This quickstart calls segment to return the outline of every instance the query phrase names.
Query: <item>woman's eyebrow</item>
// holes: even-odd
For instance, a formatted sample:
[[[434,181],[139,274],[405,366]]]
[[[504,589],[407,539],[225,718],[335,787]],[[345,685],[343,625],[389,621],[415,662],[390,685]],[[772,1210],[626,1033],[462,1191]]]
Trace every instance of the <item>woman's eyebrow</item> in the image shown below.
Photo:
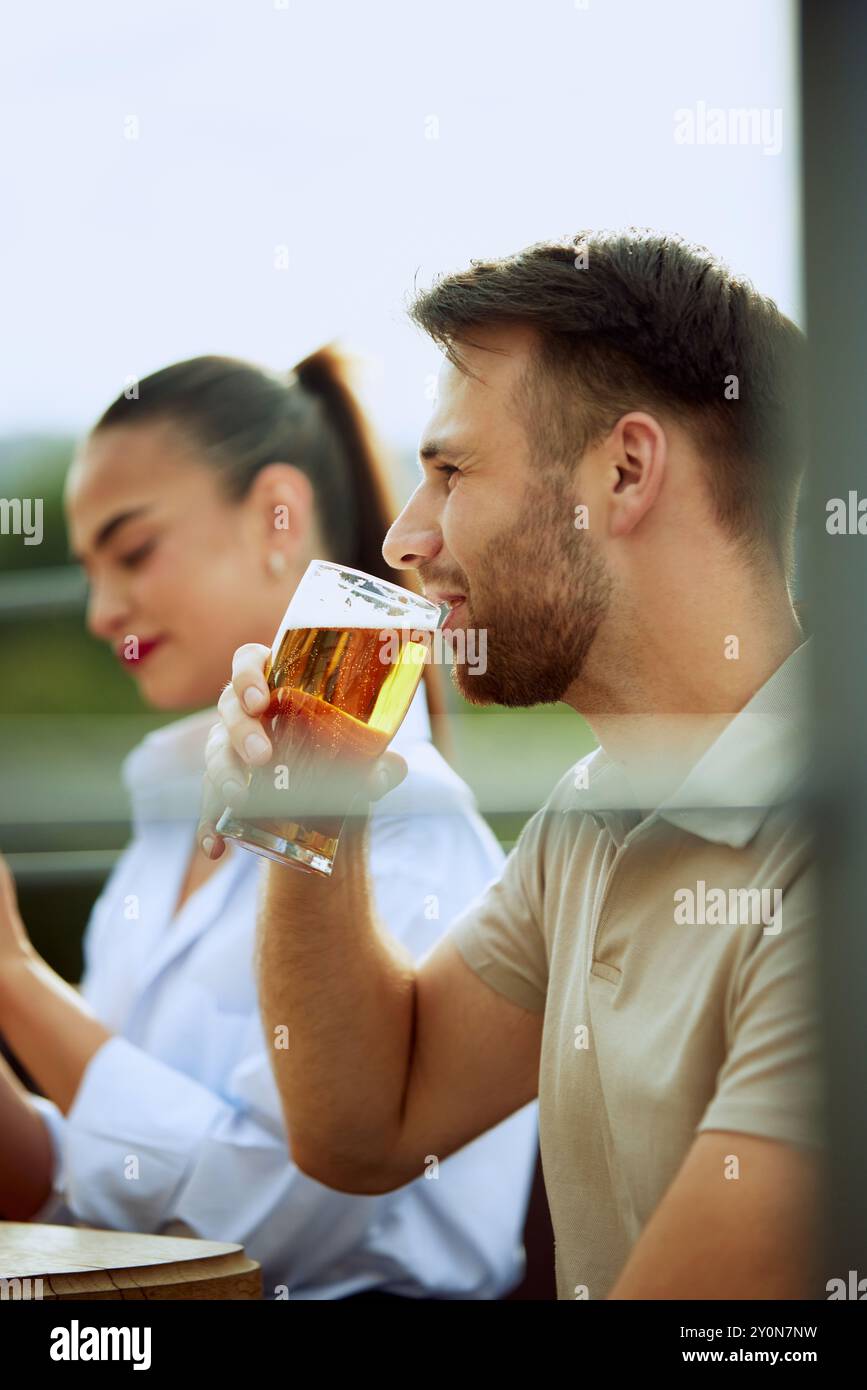
[[[117,514],[106,522],[100,529],[94,541],[94,550],[100,549],[120,527],[129,521],[152,509],[144,505]],[[78,563],[83,563],[82,557],[70,550],[71,558]]]

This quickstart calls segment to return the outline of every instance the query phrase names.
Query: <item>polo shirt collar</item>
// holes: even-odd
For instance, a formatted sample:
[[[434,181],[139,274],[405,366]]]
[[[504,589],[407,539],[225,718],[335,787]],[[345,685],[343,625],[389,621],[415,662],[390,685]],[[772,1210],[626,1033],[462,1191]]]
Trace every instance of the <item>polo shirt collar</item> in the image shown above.
[[[803,783],[809,750],[808,687],[811,642],[808,638],[788,657],[729,724],[684,777],[683,781],[651,814],[708,841],[741,848],[750,842],[773,806],[793,796]],[[588,762],[588,791],[581,796],[581,804],[608,829],[618,846],[640,824],[639,808],[648,805],[636,785],[636,778],[599,748]]]

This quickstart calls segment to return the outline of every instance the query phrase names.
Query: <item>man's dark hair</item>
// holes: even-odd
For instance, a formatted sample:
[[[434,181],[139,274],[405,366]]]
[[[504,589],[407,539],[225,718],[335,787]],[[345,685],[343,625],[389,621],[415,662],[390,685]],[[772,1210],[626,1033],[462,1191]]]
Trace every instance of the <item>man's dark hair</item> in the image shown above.
[[[688,429],[705,460],[715,512],[726,531],[760,557],[771,553],[790,575],[804,433],[796,418],[805,343],[801,331],[747,281],[736,277],[706,249],[640,228],[614,233],[583,232],[565,241],[538,244],[506,259],[472,262],[470,269],[443,277],[411,303],[410,315],[463,371],[460,345],[472,345],[474,330],[500,324],[522,324],[536,330],[541,344],[523,384],[528,433],[537,458],[569,465],[592,443],[603,437],[623,414],[633,409],[667,412]]]

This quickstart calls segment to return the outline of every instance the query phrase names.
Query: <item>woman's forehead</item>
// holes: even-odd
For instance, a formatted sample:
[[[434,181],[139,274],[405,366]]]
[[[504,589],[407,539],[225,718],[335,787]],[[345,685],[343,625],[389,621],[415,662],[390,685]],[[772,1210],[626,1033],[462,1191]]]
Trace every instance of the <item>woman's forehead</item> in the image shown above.
[[[90,544],[90,533],[97,534],[112,513],[180,501],[209,484],[209,477],[200,454],[180,433],[162,424],[135,426],[115,426],[97,431],[83,442],[69,468],[64,493],[73,550],[80,550]]]

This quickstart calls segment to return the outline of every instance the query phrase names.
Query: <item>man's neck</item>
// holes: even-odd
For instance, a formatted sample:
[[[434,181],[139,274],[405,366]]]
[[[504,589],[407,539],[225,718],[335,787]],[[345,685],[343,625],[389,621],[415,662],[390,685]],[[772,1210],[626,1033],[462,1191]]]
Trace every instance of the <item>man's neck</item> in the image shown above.
[[[715,604],[713,611],[686,601],[679,610],[661,611],[653,623],[647,614],[630,624],[632,637],[622,632],[595,643],[585,674],[563,698],[586,718],[606,754],[635,775],[657,804],[678,784],[729,723],[805,639],[787,597],[773,606],[751,611],[749,605]]]

